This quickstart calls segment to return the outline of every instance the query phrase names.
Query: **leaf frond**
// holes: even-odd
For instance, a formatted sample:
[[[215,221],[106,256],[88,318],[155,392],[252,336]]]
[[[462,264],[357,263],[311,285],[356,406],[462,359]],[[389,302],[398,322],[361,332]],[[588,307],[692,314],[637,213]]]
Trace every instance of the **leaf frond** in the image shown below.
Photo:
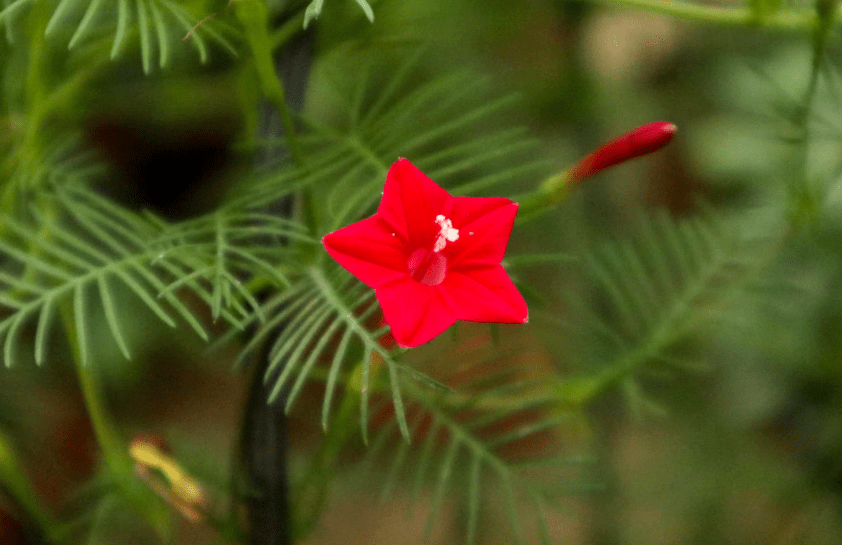
[[[350,76],[344,68],[350,61],[341,54],[318,72],[333,92],[321,107],[330,111],[331,123],[317,122],[308,116],[301,119],[306,128],[300,138],[307,164],[298,167],[291,165],[243,187],[240,199],[249,207],[278,201],[293,191],[308,187],[317,187],[325,202],[327,211],[319,228],[327,232],[370,214],[379,198],[388,167],[400,157],[407,157],[432,179],[455,194],[482,194],[496,188],[497,194],[518,193],[509,186],[528,183],[530,176],[539,177],[547,165],[538,152],[538,141],[522,129],[493,122],[517,100],[513,96],[493,97],[488,81],[470,72],[458,72],[419,83],[417,63],[421,53],[396,66],[382,60],[351,59],[361,67]]]
[[[261,213],[221,211],[204,218],[173,224],[120,207],[85,187],[74,183],[64,183],[42,197],[30,210],[30,220],[0,217],[0,250],[5,255],[0,267],[0,306],[5,309],[0,320],[0,334],[5,335],[4,360],[8,367],[17,361],[14,345],[20,341],[23,326],[35,326],[35,361],[41,365],[48,357],[47,345],[56,305],[72,305],[75,335],[85,362],[90,352],[91,313],[101,312],[110,336],[125,357],[131,354],[126,311],[128,293],[171,328],[177,326],[174,316],[178,315],[205,341],[209,336],[196,311],[182,295],[190,291],[213,310],[213,316],[241,329],[247,321],[264,319],[261,306],[244,282],[259,274],[270,283],[286,288],[291,282],[275,269],[282,243],[266,244],[269,240],[293,239],[313,242],[299,225]]]
[[[686,368],[681,357],[670,353],[671,348],[703,324],[705,319],[721,309],[726,298],[743,284],[754,268],[754,255],[740,242],[736,227],[712,212],[681,221],[672,220],[663,212],[647,219],[641,219],[630,240],[610,242],[583,260],[583,273],[594,282],[594,288],[585,299],[571,293],[568,298],[581,334],[577,345],[581,347],[581,357],[595,369],[584,383],[577,380],[561,388],[577,398],[573,390],[587,382],[588,397],[613,383],[622,383],[628,397],[642,396],[637,381],[630,382],[632,375],[669,369],[678,370]]]
[[[438,382],[401,362],[402,351],[390,349],[382,344],[381,337],[389,332],[387,327],[369,325],[379,311],[373,291],[358,282],[349,279],[346,272],[333,264],[325,270],[312,266],[301,280],[287,291],[265,303],[263,311],[267,318],[266,324],[256,333],[240,355],[241,362],[273,335],[269,365],[264,379],[272,384],[270,402],[283,398],[286,410],[290,412],[305,383],[319,365],[324,366],[325,392],[322,408],[322,425],[327,428],[333,400],[338,386],[352,379],[340,370],[351,361],[359,374],[358,380],[361,429],[366,442],[370,391],[375,387],[382,371],[388,375],[388,385],[399,429],[404,437],[409,437],[409,428],[406,418],[400,377],[411,377],[414,382],[432,386]],[[362,359],[352,359],[352,354],[362,354]]]
[[[438,394],[414,390],[410,384],[405,384],[404,389],[413,401],[407,408],[411,436],[421,441],[420,447],[413,447],[396,437],[396,428],[389,423],[378,430],[370,454],[371,465],[387,451],[389,468],[384,472],[383,498],[387,499],[401,477],[408,481],[413,506],[425,485],[429,485],[432,499],[425,530],[427,536],[440,517],[446,503],[464,502],[467,519],[463,525],[466,543],[481,543],[482,516],[489,513],[493,505],[508,513],[511,539],[522,543],[523,521],[521,506],[528,505],[537,515],[533,523],[539,529],[543,523],[538,512],[542,506],[553,501],[530,468],[530,461],[542,461],[545,468],[548,459],[557,468],[569,466],[568,458],[559,453],[548,457],[548,452],[558,448],[556,436],[572,416],[560,410],[550,394],[539,386],[544,380],[520,385],[524,390],[507,396],[495,391],[475,390],[470,383],[461,391]],[[541,402],[521,405],[523,392],[539,398]],[[488,418],[489,411],[506,414],[499,418]],[[382,444],[397,441],[393,449],[384,449]],[[500,491],[504,494],[502,503],[494,501]]]
[[[174,52],[185,48],[184,41],[191,41],[203,64],[208,61],[210,52],[205,39],[212,40],[234,57],[238,55],[236,48],[223,34],[235,34],[232,27],[212,18],[208,18],[200,23],[182,4],[168,0],[118,0],[112,6],[102,0],[60,0],[56,5],[46,25],[45,34],[51,39],[66,39],[68,49],[73,49],[100,36],[113,36],[110,51],[111,60],[119,57],[132,37],[136,35],[143,69],[146,74],[152,73],[155,57],[160,68],[168,67]],[[0,13],[0,22],[7,27],[7,38],[12,42],[8,31],[15,23],[15,18],[32,0],[7,1]]]

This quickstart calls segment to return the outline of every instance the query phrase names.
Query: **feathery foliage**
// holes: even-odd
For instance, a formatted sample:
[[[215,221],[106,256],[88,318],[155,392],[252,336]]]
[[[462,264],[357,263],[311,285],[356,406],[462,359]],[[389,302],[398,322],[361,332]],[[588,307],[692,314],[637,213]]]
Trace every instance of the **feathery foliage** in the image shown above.
[[[321,14],[324,4],[324,0],[312,0],[307,6],[305,10],[303,25],[305,29],[308,27],[312,20],[318,19]],[[370,22],[374,22],[374,13],[367,0],[354,0]]]
[[[319,76],[332,83],[333,96],[319,98],[319,111],[301,119],[306,127],[299,139],[305,162],[298,168],[288,168],[244,186],[241,195],[233,200],[241,206],[258,207],[279,201],[293,188],[314,187],[324,196],[325,205],[318,227],[322,232],[328,232],[371,213],[380,197],[387,170],[398,157],[408,157],[432,179],[456,195],[480,195],[494,187],[507,187],[502,191],[511,193],[525,177],[534,176],[546,169],[547,164],[537,152],[537,141],[521,126],[500,126],[500,116],[516,97],[495,98],[489,90],[488,80],[466,71],[417,82],[420,77],[418,63],[423,52],[418,52],[396,64],[381,59],[363,58],[347,53],[337,53],[319,72]],[[350,75],[343,72],[345,66],[360,67]],[[314,119],[316,113],[331,120],[330,124]]]
[[[9,311],[0,323],[0,330],[5,336],[4,361],[8,367],[15,362],[15,348],[21,328],[30,322],[38,322],[35,337],[35,360],[39,365],[45,361],[49,329],[57,312],[68,311],[72,300],[72,318],[83,363],[88,359],[89,317],[93,299],[100,306],[112,337],[126,358],[130,358],[130,350],[124,334],[125,329],[114,292],[117,285],[133,294],[161,320],[172,328],[177,325],[172,313],[177,313],[202,339],[208,339],[208,334],[200,319],[201,309],[192,308],[180,296],[180,290],[188,290],[211,308],[214,321],[219,318],[239,328],[255,313],[260,317],[260,306],[239,278],[254,271],[277,285],[289,284],[283,274],[265,259],[276,259],[283,248],[258,244],[268,237],[294,238],[311,241],[295,223],[263,214],[237,214],[220,211],[207,217],[171,225],[151,215],[143,216],[123,208],[82,186],[70,184],[55,188],[55,194],[46,196],[44,207],[30,209],[34,219],[29,222],[6,216],[0,224],[7,235],[0,242],[6,258],[2,272],[3,292],[2,303]]]
[[[679,369],[699,370],[699,366],[671,352],[671,348],[697,331],[707,318],[723,309],[725,301],[757,268],[757,254],[743,244],[731,223],[710,212],[677,222],[662,211],[650,219],[640,219],[633,239],[607,243],[586,258],[584,268],[587,279],[594,282],[593,290],[585,292],[585,298],[568,297],[580,324],[565,324],[569,330],[577,330],[583,359],[595,374],[563,383],[561,392],[564,398],[579,402],[589,399],[609,386],[619,384],[635,409],[658,409],[654,404],[643,398],[638,378]]]
[[[424,534],[429,534],[439,517],[445,503],[461,503],[466,517],[460,524],[466,544],[480,543],[488,539],[483,530],[488,524],[484,521],[496,508],[506,511],[510,530],[509,542],[524,543],[524,531],[532,527],[525,522],[521,511],[529,511],[543,543],[550,543],[546,517],[546,507],[556,504],[560,497],[590,486],[571,484],[571,480],[582,480],[578,467],[589,460],[585,457],[565,455],[558,451],[557,435],[574,428],[578,415],[562,409],[543,378],[524,378],[522,368],[493,366],[451,391],[433,394],[406,387],[415,401],[409,408],[409,422],[413,445],[398,439],[393,419],[384,423],[374,438],[368,456],[372,462],[388,453],[381,499],[388,499],[400,479],[410,491],[410,504],[416,505],[424,490],[430,485],[431,504]],[[532,471],[541,467],[539,479]],[[491,499],[502,498],[499,503]]]
[[[221,24],[211,18],[200,22],[182,5],[175,0],[116,0],[113,4],[101,0],[60,0],[53,8],[44,30],[48,39],[60,37],[67,42],[67,48],[72,49],[92,40],[111,38],[110,56],[113,60],[123,52],[130,41],[137,38],[144,72],[151,73],[156,50],[159,68],[166,68],[172,59],[173,49],[189,39],[203,64],[209,60],[209,39],[224,48],[232,55],[238,55],[236,50],[217,28]],[[8,42],[13,43],[12,28],[21,22],[21,16],[36,0],[6,0],[0,14],[0,21],[6,25]],[[232,33],[231,28],[225,28],[225,32]]]

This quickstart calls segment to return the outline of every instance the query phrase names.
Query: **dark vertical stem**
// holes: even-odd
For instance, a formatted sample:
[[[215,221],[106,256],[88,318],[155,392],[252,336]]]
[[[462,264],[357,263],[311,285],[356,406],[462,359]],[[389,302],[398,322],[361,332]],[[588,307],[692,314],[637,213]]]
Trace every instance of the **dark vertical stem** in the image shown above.
[[[268,403],[270,385],[263,382],[268,363],[271,344],[267,344],[253,377],[246,409],[242,440],[242,454],[245,473],[245,489],[249,528],[249,543],[253,545],[286,545],[291,543],[291,530],[289,520],[288,480],[287,471],[287,446],[286,420],[283,402]]]
[[[269,364],[271,345],[270,341],[264,349],[254,373],[246,406],[241,436],[241,451],[250,545],[287,545],[293,541],[290,513],[287,461],[288,446],[284,396],[279,397],[273,404],[268,402],[272,383],[264,380]],[[284,49],[275,56],[275,68],[285,87],[287,105],[290,109],[299,110],[303,107],[305,87],[311,62],[313,37],[312,31],[304,33],[287,43]],[[260,121],[259,136],[263,138],[278,138],[284,135],[284,126],[274,105],[265,103]],[[255,159],[258,164],[273,164],[289,155],[267,148],[266,153]],[[292,208],[291,202],[280,202],[270,212],[289,217]],[[268,243],[284,244],[279,240]]]

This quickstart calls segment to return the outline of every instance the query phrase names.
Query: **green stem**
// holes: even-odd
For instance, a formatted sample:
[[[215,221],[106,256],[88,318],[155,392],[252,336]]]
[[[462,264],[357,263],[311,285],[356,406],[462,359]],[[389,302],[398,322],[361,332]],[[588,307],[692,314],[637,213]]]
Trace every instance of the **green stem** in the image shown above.
[[[23,53],[27,58],[25,77],[22,81],[25,111],[12,113],[21,115],[20,130],[14,132],[14,148],[0,164],[0,177],[5,184],[0,195],[0,209],[6,212],[13,212],[21,202],[21,190],[38,188],[34,187],[25,188],[22,184],[39,181],[30,174],[38,171],[44,160],[44,148],[45,136],[56,132],[46,125],[55,113],[64,114],[72,110],[72,103],[84,90],[87,83],[102,70],[104,63],[89,63],[61,81],[55,82],[50,81],[51,70],[49,45],[45,36],[45,29],[51,15],[48,3],[36,2],[31,11],[28,22],[29,46]]]
[[[73,311],[70,300],[66,300],[60,307],[60,312],[84,401],[98,444],[102,450],[105,461],[109,468],[116,471],[124,470],[131,463],[124,444],[111,421],[105,408],[105,403],[102,397],[101,392],[91,368],[83,364],[77,334]]]
[[[802,31],[814,29],[817,20],[815,12],[807,11],[781,10],[770,14],[761,20],[754,11],[747,7],[731,8],[726,8],[702,5],[687,2],[658,0],[596,0],[601,3],[613,6],[622,6],[640,9],[651,13],[655,13],[703,22],[736,26],[747,26],[792,31]]]
[[[799,223],[814,217],[818,210],[818,198],[813,193],[809,185],[809,174],[808,170],[810,143],[810,122],[815,96],[817,91],[821,66],[824,61],[827,38],[837,18],[837,11],[838,0],[819,0],[816,6],[816,24],[813,36],[813,47],[810,77],[803,101],[803,106],[799,112],[796,122],[800,130],[800,146],[796,169],[793,174],[790,192],[790,202],[792,218]]]
[[[567,169],[546,179],[536,191],[515,199],[520,204],[516,221],[516,225],[522,225],[539,217],[553,208],[566,201],[575,187],[575,183],[570,180]]]
[[[25,469],[13,447],[11,439],[0,431],[0,480],[11,497],[17,504],[20,509],[25,512],[43,533],[47,541],[54,543],[62,543],[66,541],[54,534],[59,525],[59,523],[50,510],[46,508],[35,491]]]
[[[303,10],[282,25],[269,36],[270,49],[274,51],[282,47],[298,34],[303,31],[304,12]]]
[[[301,165],[303,158],[297,138],[291,113],[286,101],[286,96],[283,84],[276,71],[272,56],[273,48],[273,42],[268,33],[268,9],[264,3],[252,0],[235,3],[236,15],[243,26],[252,54],[256,73],[263,93],[276,108],[280,116],[290,153],[296,164]],[[287,39],[284,34],[279,40]]]
[[[26,108],[24,125],[21,138],[14,153],[9,154],[2,166],[2,173],[5,179],[5,185],[0,203],[0,209],[7,212],[15,210],[20,190],[19,184],[24,177],[20,176],[21,172],[33,170],[41,155],[38,140],[43,114],[43,100],[46,93],[43,79],[47,54],[47,46],[44,32],[50,15],[46,3],[38,2],[32,7],[28,21],[30,39],[26,53],[27,57],[26,77],[23,81],[23,91],[26,98]]]
[[[129,454],[127,442],[120,436],[106,409],[106,404],[103,398],[101,388],[92,369],[84,363],[78,338],[73,306],[69,299],[58,305],[76,371],[81,391],[96,440],[101,450],[107,472],[114,480],[122,495],[139,515],[155,530],[161,540],[167,541],[169,532],[171,509],[156,498],[152,490],[139,481],[134,470],[134,462]]]

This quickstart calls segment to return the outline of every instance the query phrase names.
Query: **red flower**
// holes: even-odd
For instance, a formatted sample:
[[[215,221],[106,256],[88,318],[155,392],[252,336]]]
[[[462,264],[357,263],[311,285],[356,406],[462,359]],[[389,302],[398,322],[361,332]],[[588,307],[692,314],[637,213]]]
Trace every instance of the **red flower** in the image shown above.
[[[414,347],[429,341],[459,320],[482,322],[526,323],[528,315],[526,304],[501,265],[518,207],[517,203],[502,197],[485,198],[453,197],[405,159],[400,159],[389,169],[381,202],[375,215],[326,235],[323,240],[326,250],[337,262],[367,285],[375,289],[385,318],[398,344],[404,347]]]
[[[592,175],[604,169],[634,158],[659,150],[671,141],[677,129],[674,124],[666,122],[655,122],[637,128],[605,144],[582,159],[568,171],[567,178],[572,181],[577,181]]]

